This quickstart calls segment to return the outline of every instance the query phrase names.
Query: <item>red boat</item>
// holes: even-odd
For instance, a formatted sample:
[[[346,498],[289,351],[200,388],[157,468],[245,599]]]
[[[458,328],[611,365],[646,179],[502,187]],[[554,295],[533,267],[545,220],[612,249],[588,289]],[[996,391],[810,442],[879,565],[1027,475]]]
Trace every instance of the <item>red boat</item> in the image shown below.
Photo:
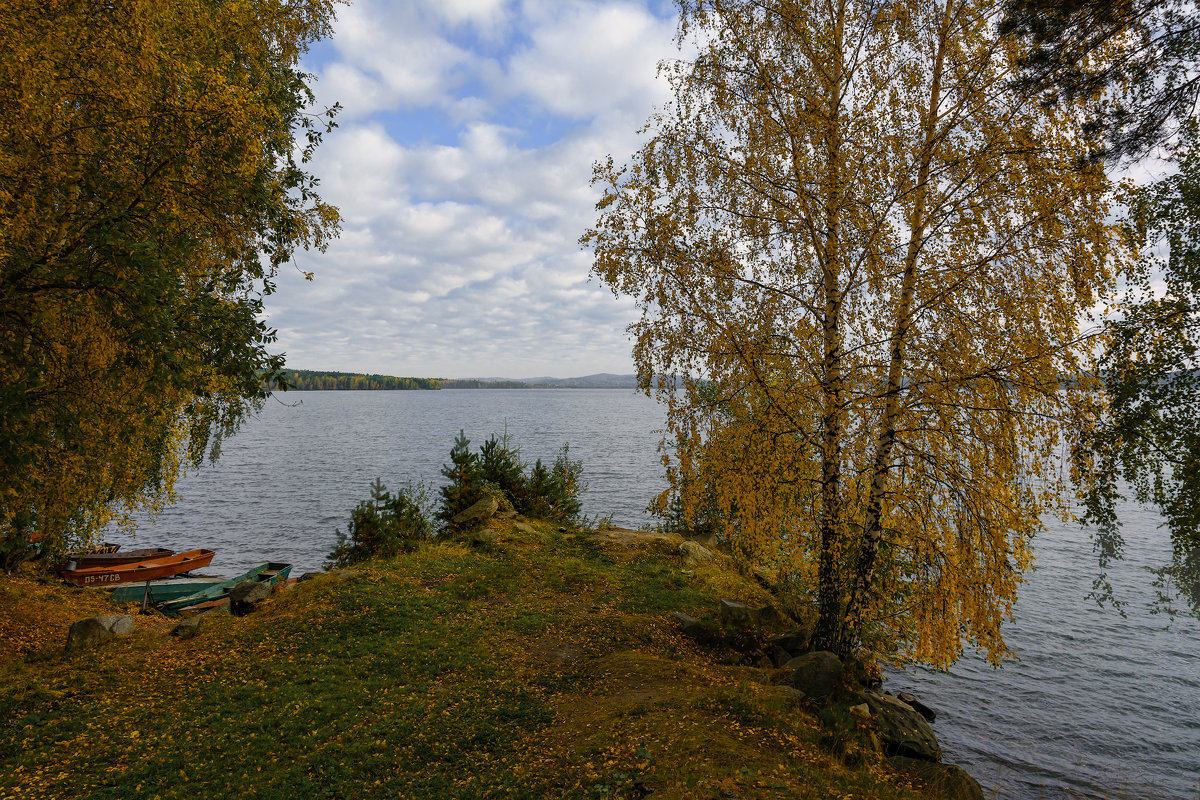
[[[77,564],[77,569],[83,569],[97,567],[109,567],[128,564],[153,559],[160,559],[173,555],[175,551],[165,548],[145,548],[131,551],[119,552],[88,553],[71,557]]]
[[[124,565],[95,567],[70,570],[60,570],[60,574],[65,580],[83,586],[108,586],[131,582],[154,580],[188,572],[208,566],[215,555],[214,551],[206,549],[197,549],[163,557],[140,561]]]

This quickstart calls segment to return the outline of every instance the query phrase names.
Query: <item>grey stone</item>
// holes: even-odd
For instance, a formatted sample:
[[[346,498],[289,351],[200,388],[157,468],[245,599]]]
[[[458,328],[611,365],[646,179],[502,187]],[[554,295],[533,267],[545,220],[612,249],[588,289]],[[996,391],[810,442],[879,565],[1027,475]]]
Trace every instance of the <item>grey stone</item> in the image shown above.
[[[175,625],[169,632],[169,635],[181,639],[189,639],[195,636],[198,632],[203,619],[203,615],[198,615],[187,618]]]
[[[306,572],[298,578],[297,583],[301,583],[310,580],[314,579],[323,575],[325,573],[319,572],[313,572],[309,571],[311,572]]]
[[[704,631],[703,625],[697,620],[682,612],[677,611],[671,612],[670,616],[679,623],[684,634],[694,638],[701,636]]]
[[[793,657],[805,653],[808,649],[808,645],[812,634],[808,631],[797,629],[771,637],[767,642],[769,646],[781,648]]]
[[[693,541],[685,541],[679,545],[678,550],[686,564],[693,566],[706,562],[711,561],[714,557],[712,552],[703,546]]]
[[[757,624],[757,609],[739,601],[726,598],[721,600],[719,605],[721,618],[723,623],[740,627],[749,627]]]
[[[495,514],[499,506],[495,498],[489,496],[485,496],[471,506],[452,517],[450,522],[454,525],[463,526],[478,523],[490,518]]]
[[[776,668],[781,668],[794,657],[791,653],[779,646],[772,646],[768,648],[768,654]]]
[[[231,613],[237,616],[242,616],[252,611],[257,604],[271,595],[272,587],[265,582],[253,581],[248,580],[241,583],[231,589],[229,595],[229,605]]]
[[[470,541],[475,545],[488,545],[495,544],[499,538],[499,534],[496,530],[489,528],[483,528],[473,532],[470,537]]]
[[[102,616],[96,617],[106,628],[116,636],[120,636],[132,634],[135,629],[135,623],[133,615],[114,615],[110,616]]]
[[[337,581],[344,581],[361,574],[356,570],[342,569],[333,574]]]
[[[785,673],[784,682],[800,690],[813,699],[822,700],[829,697],[840,687],[843,671],[843,664],[834,653],[827,651],[817,651],[793,658],[784,665]]]
[[[115,637],[111,630],[102,623],[99,618],[94,617],[72,623],[69,629],[65,647],[68,652],[72,652],[96,646]]]
[[[959,766],[939,763],[902,756],[894,756],[887,759],[888,764],[898,770],[914,774],[933,792],[935,796],[944,800],[984,800],[984,795],[981,787],[977,781]]]
[[[936,711],[927,706],[910,693],[904,692],[897,693],[897,698],[909,705],[930,723],[936,722]]]
[[[498,519],[507,520],[515,519],[518,515],[518,512],[514,511],[506,511],[504,512],[500,512],[495,515]]]
[[[517,522],[513,524],[515,529],[525,533],[534,533],[535,531],[534,527],[524,522]]]
[[[871,691],[861,693],[877,722],[879,734],[887,754],[929,761],[941,761],[942,752],[932,729],[927,721],[908,704],[892,696]]]

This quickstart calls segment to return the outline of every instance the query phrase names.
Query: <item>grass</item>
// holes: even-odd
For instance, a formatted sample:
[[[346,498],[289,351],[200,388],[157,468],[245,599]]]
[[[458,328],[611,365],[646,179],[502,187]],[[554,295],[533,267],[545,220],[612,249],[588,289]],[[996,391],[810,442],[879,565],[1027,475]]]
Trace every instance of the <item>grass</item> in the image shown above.
[[[529,534],[502,523],[499,544],[474,550],[452,543],[427,544],[411,555],[361,566],[353,577],[324,576],[279,593],[250,617],[206,617],[196,638],[180,642],[164,636],[168,621],[143,615],[136,634],[70,657],[59,652],[67,621],[107,610],[97,592],[67,590],[21,578],[0,583],[5,609],[31,601],[38,611],[23,625],[0,613],[0,637],[35,627],[0,653],[0,798],[445,798],[641,798],[775,798],[917,798],[873,758],[851,766],[828,748],[819,722],[734,651],[684,638],[666,613],[677,609],[712,623],[720,596],[762,602],[763,590],[721,562],[686,569],[668,541],[605,542],[601,536],[562,534],[542,524]]]

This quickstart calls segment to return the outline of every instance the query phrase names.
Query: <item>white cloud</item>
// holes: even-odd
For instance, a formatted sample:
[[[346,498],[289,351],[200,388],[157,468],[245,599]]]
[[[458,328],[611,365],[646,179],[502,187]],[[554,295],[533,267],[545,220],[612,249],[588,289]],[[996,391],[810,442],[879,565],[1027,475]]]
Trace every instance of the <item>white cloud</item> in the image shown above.
[[[632,302],[587,279],[591,259],[576,242],[594,218],[597,192],[590,187],[591,163],[611,153],[622,159],[637,146],[636,130],[666,93],[654,77],[657,60],[673,56],[673,26],[633,2],[518,2],[456,0],[395,4],[363,0],[341,14],[334,42],[337,60],[321,67],[320,101],[340,100],[348,111],[311,163],[327,199],[342,208],[344,233],[324,254],[303,254],[301,268],[317,272],[313,284],[285,278],[267,306],[292,367],[356,370],[408,375],[575,375],[601,371],[632,372],[626,326],[637,315]],[[527,107],[533,118],[516,120],[513,109]],[[561,130],[547,141],[544,130]],[[524,123],[541,136],[527,136]]]

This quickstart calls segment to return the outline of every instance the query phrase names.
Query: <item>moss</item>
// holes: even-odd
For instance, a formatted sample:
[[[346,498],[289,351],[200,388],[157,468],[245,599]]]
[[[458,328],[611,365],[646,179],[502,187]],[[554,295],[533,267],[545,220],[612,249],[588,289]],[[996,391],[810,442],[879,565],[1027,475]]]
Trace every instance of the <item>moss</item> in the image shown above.
[[[1,669],[0,797],[190,798],[194,796],[407,798],[554,797],[639,797],[652,788],[655,798],[707,797],[730,791],[741,797],[916,797],[870,757],[851,767],[824,745],[820,723],[776,687],[754,682],[762,674],[737,664],[740,654],[683,637],[665,612],[677,608],[712,622],[720,596],[761,601],[762,587],[719,565],[690,571],[667,545],[634,534],[608,539],[556,533],[554,524],[535,522],[531,533],[497,521],[498,544],[484,550],[428,541],[402,557],[358,564],[353,578],[320,577],[279,593],[250,617],[211,619],[194,639],[180,642],[154,630],[98,649],[85,658],[47,657],[36,661],[10,656]],[[70,591],[37,600],[76,611]],[[8,583],[1,590],[23,594],[29,587]]]

